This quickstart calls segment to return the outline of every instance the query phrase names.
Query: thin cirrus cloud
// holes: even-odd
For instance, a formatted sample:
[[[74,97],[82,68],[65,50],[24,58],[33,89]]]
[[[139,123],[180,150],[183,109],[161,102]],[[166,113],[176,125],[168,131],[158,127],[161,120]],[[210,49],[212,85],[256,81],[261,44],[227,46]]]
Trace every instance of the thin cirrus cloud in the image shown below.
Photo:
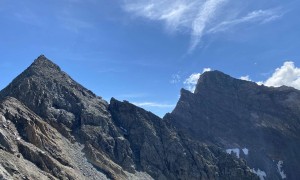
[[[189,51],[193,51],[201,42],[203,36],[210,34],[228,30],[231,28],[243,23],[266,23],[280,18],[282,15],[279,8],[271,9],[261,9],[251,10],[247,12],[241,11],[235,6],[231,6],[231,3],[236,3],[229,0],[150,0],[124,0],[123,9],[128,12],[133,14],[138,17],[142,17],[154,21],[159,21],[165,24],[167,31],[172,32],[178,32],[189,33],[191,37]]]
[[[277,7],[276,9],[260,10],[254,11],[249,13],[245,16],[237,19],[226,21],[224,21],[216,26],[208,30],[207,33],[215,33],[228,30],[229,29],[239,24],[248,23],[246,22],[251,22],[256,23],[254,22],[262,23],[266,23],[272,21],[273,21],[282,17],[283,13],[280,13],[279,9]]]
[[[179,74],[177,73],[178,74],[173,74],[171,79],[170,82],[172,84],[176,84],[180,82],[181,80],[181,78]]]
[[[76,17],[69,15],[63,15],[59,17],[58,16],[58,21],[59,20],[62,27],[68,30],[77,33],[81,31],[79,30],[85,29],[89,29],[94,27],[94,24],[88,21],[80,19]]]
[[[35,26],[39,26],[39,27],[44,25],[43,20],[40,16],[33,11],[28,8],[23,8],[23,9],[17,12],[15,12],[13,13],[13,17],[14,17],[21,22],[27,24]]]

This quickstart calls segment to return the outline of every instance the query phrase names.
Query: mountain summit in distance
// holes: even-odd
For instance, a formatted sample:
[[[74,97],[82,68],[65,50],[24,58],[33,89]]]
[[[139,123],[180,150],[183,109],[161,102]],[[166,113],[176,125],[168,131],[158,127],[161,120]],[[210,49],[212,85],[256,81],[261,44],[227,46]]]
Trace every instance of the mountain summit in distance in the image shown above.
[[[233,78],[219,71],[204,72],[199,79],[194,93],[184,90],[181,91],[181,96],[173,112],[166,115],[164,119],[172,123],[176,128],[195,140],[215,145],[235,154],[239,157],[245,159],[250,167],[264,172],[266,179],[297,179],[300,175],[298,169],[300,166],[300,155],[299,151],[300,147],[300,91],[293,88],[284,86],[277,88],[258,85],[256,83]]]
[[[185,180],[202,179],[220,180],[259,179],[296,179],[300,176],[297,170],[299,166],[300,126],[300,91],[288,87],[274,88],[259,86],[252,82],[235,79],[219,71],[205,72],[200,78],[194,93],[182,89],[180,98],[175,109],[162,119],[152,113],[134,105],[126,101],[122,102],[113,98],[107,102],[75,81],[45,56],[40,55],[31,65],[0,92],[0,179],[138,179],[181,179]]]

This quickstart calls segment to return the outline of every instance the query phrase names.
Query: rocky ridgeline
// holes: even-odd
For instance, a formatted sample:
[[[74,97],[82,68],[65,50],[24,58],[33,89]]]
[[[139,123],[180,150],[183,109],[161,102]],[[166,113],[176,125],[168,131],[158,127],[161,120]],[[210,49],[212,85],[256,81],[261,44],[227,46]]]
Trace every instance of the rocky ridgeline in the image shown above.
[[[252,82],[235,79],[219,71],[205,72],[199,79],[194,94],[182,88],[180,99],[172,113],[167,114],[163,119],[172,123],[177,129],[186,134],[191,138],[209,144],[213,144],[246,160],[252,171],[262,176],[266,179],[299,179],[300,175],[299,169],[300,165],[300,91],[293,88],[283,86],[278,88],[260,86]]]
[[[207,145],[191,139],[183,133],[175,129],[172,121],[162,119],[147,111],[133,105],[126,101],[122,102],[113,99],[108,103],[76,82],[52,62],[44,56],[40,56],[22,73],[0,92],[0,179],[143,179],[259,179],[247,165],[245,161],[228,154],[224,150],[212,145]]]

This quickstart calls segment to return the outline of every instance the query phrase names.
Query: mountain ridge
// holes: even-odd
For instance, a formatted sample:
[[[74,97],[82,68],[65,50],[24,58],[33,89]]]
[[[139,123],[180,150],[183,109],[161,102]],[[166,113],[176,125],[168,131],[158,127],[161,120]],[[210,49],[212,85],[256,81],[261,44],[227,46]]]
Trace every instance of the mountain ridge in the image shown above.
[[[300,136],[299,132],[300,122],[300,91],[293,88],[284,86],[276,88],[257,85],[256,83],[233,78],[218,71],[206,72],[199,78],[194,94],[186,90],[181,90],[181,96],[175,108],[172,112],[165,115],[164,119],[173,123],[175,127],[187,134],[190,138],[211,144],[216,145],[226,150],[238,149],[235,151],[243,151],[240,149],[247,148],[248,155],[244,156],[250,167],[265,171],[267,177],[271,179],[281,179],[282,177],[278,172],[278,162],[284,162],[283,168],[288,179],[296,179],[300,175],[295,171],[299,166],[300,156],[297,151],[300,147]]]
[[[0,174],[5,174],[4,179],[19,179],[24,178],[33,179],[39,176],[38,171],[43,174],[42,179],[155,179],[240,179],[258,179],[247,166],[246,162],[231,156],[214,146],[208,146],[197,141],[192,140],[181,134],[169,123],[155,115],[126,101],[121,102],[112,98],[110,104],[82,86],[65,73],[55,64],[44,56],[39,56],[28,68],[10,83],[7,87],[0,91],[0,112],[2,123],[0,127],[0,155]],[[20,165],[28,162],[32,164],[28,170]],[[12,155],[20,159],[14,163],[9,160]],[[13,171],[5,165],[8,160],[13,168],[15,167]],[[15,147],[12,151],[10,147]]]

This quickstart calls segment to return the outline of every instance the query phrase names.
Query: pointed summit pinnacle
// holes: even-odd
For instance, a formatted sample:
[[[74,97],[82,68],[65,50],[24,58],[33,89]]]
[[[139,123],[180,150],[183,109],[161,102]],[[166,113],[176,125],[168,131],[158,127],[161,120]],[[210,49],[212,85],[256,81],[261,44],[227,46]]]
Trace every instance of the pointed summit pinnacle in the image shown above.
[[[47,58],[43,55],[45,54],[41,54],[38,58],[38,59],[41,58]]]
[[[29,68],[32,68],[36,70],[56,70],[60,71],[60,70],[59,66],[54,63],[46,57],[44,55],[40,55],[31,65]]]
[[[34,62],[39,61],[47,61],[48,60],[47,57],[46,57],[42,54],[39,56],[38,56],[37,60],[36,58]]]

